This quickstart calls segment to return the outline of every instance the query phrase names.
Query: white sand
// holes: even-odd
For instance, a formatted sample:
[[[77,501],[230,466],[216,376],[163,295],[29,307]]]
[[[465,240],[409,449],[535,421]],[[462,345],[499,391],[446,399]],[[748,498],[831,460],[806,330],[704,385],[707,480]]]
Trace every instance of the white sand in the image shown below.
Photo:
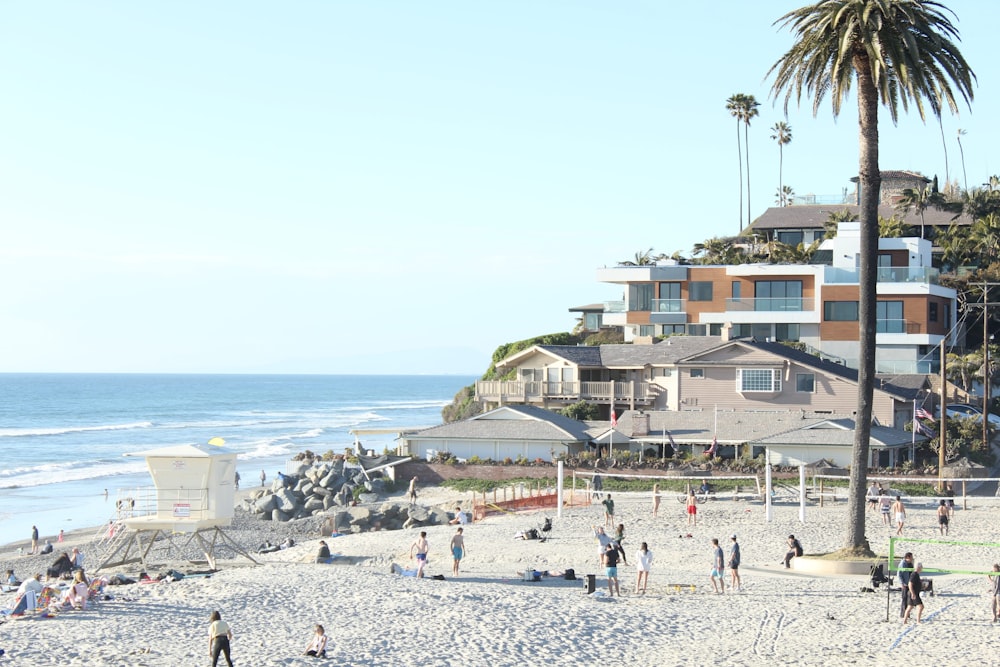
[[[1000,627],[991,626],[986,577],[954,574],[935,578],[936,597],[925,596],[925,622],[918,627],[899,624],[899,592],[892,593],[887,624],[885,586],[876,593],[861,593],[868,577],[814,577],[786,572],[780,564],[789,532],[799,536],[808,554],[841,547],[845,532],[845,505],[807,508],[807,524],[799,523],[797,505],[778,505],[769,525],[761,503],[719,500],[700,505],[700,526],[688,528],[682,505],[667,493],[654,521],[647,496],[617,496],[619,520],[624,521],[630,566],[622,567],[622,598],[584,595],[583,574],[598,573],[598,590],[607,590],[590,526],[602,519],[600,505],[564,509],[546,542],[514,540],[516,531],[538,525],[555,511],[493,517],[466,528],[468,553],[459,578],[452,578],[448,545],[455,526],[428,527],[431,550],[428,574],[444,574],[447,580],[417,579],[389,574],[391,562],[409,565],[407,552],[419,529],[348,536],[328,540],[332,551],[352,557],[356,564],[313,565],[319,537],[286,551],[267,555],[259,567],[224,562],[213,577],[107,589],[116,599],[47,619],[28,617],[0,625],[0,647],[8,652],[0,664],[63,665],[204,665],[208,662],[207,618],[217,608],[234,629],[233,656],[236,665],[304,665],[324,662],[302,656],[314,623],[323,623],[330,638],[329,665],[774,665],[935,665],[989,662],[996,649]],[[727,546],[729,533],[737,533],[743,552],[743,593],[713,595],[708,581],[711,536]],[[1000,560],[999,548],[947,550],[937,545],[907,545],[926,566],[986,569]],[[981,499],[968,510],[957,509],[951,539],[979,542],[996,540],[993,499]],[[648,594],[634,595],[634,551],[646,540],[655,556]],[[938,537],[933,507],[911,508],[907,536],[926,539]],[[580,581],[545,579],[538,583],[522,582],[519,572],[527,567],[549,570],[575,569]],[[876,551],[888,551],[888,532],[877,513],[868,513],[868,535]],[[423,489],[420,502],[452,505],[459,495],[440,489]],[[696,584],[696,592],[675,593],[667,584]]]

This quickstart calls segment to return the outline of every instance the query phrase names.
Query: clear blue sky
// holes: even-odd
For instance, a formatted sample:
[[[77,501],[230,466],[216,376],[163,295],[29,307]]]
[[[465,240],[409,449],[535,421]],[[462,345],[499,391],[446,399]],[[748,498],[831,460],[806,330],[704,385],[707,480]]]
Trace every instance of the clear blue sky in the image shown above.
[[[689,253],[694,242],[738,231],[736,124],[725,109],[725,99],[740,91],[763,101],[749,136],[754,216],[773,204],[779,155],[768,128],[784,116],[770,100],[765,74],[792,41],[771,24],[797,2],[722,0],[711,4],[596,0],[241,2],[7,2],[0,5],[0,371],[414,373],[481,373],[497,344],[573,328],[569,307],[620,297],[620,289],[595,282],[595,270],[646,250]],[[979,78],[973,109],[943,120],[952,180],[963,178],[955,130],[965,128],[965,163],[970,187],[999,172],[996,121],[1000,111],[994,50],[998,10],[993,2],[964,0],[947,3],[958,15],[963,51]],[[856,107],[850,102],[836,122],[826,104],[814,120],[810,105],[788,112],[794,140],[785,149],[785,181],[799,194],[838,194],[857,170]],[[881,167],[945,176],[944,151],[938,126],[911,115],[894,128],[883,113]]]

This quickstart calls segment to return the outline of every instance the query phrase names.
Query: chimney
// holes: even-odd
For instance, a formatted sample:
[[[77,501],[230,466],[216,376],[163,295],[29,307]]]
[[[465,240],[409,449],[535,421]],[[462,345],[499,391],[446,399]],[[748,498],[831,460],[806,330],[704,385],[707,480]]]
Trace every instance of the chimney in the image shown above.
[[[633,436],[646,436],[649,434],[650,416],[648,413],[638,412],[633,415]]]
[[[732,322],[727,322],[722,325],[721,330],[721,339],[723,342],[727,342],[731,340]]]

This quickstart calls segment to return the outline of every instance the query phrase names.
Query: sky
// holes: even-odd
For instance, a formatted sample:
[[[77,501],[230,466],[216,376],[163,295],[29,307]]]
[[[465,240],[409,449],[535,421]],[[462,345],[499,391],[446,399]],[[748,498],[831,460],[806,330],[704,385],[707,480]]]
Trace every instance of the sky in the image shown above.
[[[858,171],[856,102],[850,99],[836,120],[826,102],[813,118],[811,100],[787,110],[771,99],[768,71],[793,42],[774,22],[798,2],[719,0],[710,5],[642,0],[381,1],[0,2],[0,372],[73,372],[481,374],[499,344],[574,328],[572,307],[621,298],[621,287],[596,282],[596,270],[647,251],[690,254],[693,244],[739,231],[739,184],[736,126],[724,103],[734,93],[752,94],[762,103],[749,131],[752,216],[773,205],[778,182],[778,149],[769,128],[782,119],[792,126],[793,141],[784,147],[784,182],[798,194],[838,195]],[[895,127],[882,112],[880,166],[935,175],[955,181],[978,185],[1000,170],[995,118],[1000,117],[1000,75],[989,65],[1000,5],[974,0],[953,0],[963,53],[978,77],[973,105],[938,123],[910,113]],[[964,174],[957,137],[963,128]]]

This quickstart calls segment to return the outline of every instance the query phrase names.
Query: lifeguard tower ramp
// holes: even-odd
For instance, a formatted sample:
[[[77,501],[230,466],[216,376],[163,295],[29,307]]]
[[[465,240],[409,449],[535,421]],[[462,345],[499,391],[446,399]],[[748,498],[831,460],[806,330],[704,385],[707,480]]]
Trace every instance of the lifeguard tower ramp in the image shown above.
[[[164,540],[178,557],[193,563],[207,562],[212,569],[216,569],[216,551],[223,546],[255,563],[255,559],[225,533],[224,528],[230,525],[234,514],[236,453],[220,447],[205,445],[181,445],[128,454],[145,458],[154,486],[134,490],[117,503],[120,521],[124,527],[115,538],[97,570],[139,562],[144,565],[158,539]],[[204,561],[189,559],[193,544],[206,556]]]

